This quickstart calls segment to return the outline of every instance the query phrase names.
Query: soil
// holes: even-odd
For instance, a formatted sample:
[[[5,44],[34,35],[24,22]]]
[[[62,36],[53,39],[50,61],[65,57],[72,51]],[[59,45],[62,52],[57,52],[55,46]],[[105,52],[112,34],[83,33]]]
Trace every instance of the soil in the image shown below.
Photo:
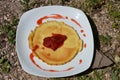
[[[102,44],[100,40],[98,40],[100,43],[98,48],[106,55],[112,60],[113,60],[115,64],[112,66],[108,68],[105,68],[106,72],[107,73],[103,74],[105,80],[111,80],[110,76],[111,74],[111,69],[117,66],[120,62],[118,59],[120,59],[120,39],[119,41],[120,33],[120,21],[115,19],[109,15],[109,11],[108,8],[107,3],[103,4],[100,8],[93,11],[90,11],[85,7],[80,6],[80,2],[83,3],[84,3],[85,0],[65,0],[63,4],[62,0],[52,0],[54,2],[51,2],[51,0],[31,0],[30,1],[27,5],[29,5],[29,9],[30,9],[42,6],[51,5],[62,5],[71,6],[76,8],[81,9],[86,12],[86,13],[90,18],[94,24],[93,26],[91,23],[93,30],[97,30],[98,34],[98,36],[101,35],[105,35],[107,34],[112,37],[111,41],[109,42],[112,44],[106,45]],[[0,71],[0,80],[46,80],[49,78],[45,78],[32,75],[25,72],[22,68],[19,62],[17,55],[15,48],[16,50],[16,48],[14,44],[10,44],[8,40],[8,37],[5,32],[1,31],[0,32],[0,57],[4,57],[4,58],[9,60],[11,65],[10,70],[10,72],[6,73]],[[4,25],[6,22],[12,22],[10,21],[14,18],[20,19],[21,15],[24,13],[25,5],[22,1],[26,1],[24,0],[0,0],[0,25]],[[114,5],[120,4],[120,1],[118,0],[112,0]],[[115,22],[118,23],[118,28],[112,28],[112,26]],[[77,77],[73,77],[75,76],[68,78],[70,79],[77,79]],[[116,6],[118,7],[120,11],[120,5]],[[93,73],[91,72],[92,73],[87,73],[90,75]],[[17,26],[14,27],[17,28]],[[120,79],[120,76],[119,77]]]

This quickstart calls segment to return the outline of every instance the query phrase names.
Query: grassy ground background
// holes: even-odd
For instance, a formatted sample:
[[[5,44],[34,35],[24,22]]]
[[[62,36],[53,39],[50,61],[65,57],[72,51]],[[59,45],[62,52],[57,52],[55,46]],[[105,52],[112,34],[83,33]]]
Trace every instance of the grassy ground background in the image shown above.
[[[112,65],[102,69],[95,70],[91,72],[81,75],[77,75],[65,78],[61,78],[55,79],[57,78],[51,78],[47,80],[118,80],[120,79],[120,1],[118,0],[0,0],[0,80],[46,80],[48,79],[46,78],[39,77],[28,74],[22,70],[22,69],[19,63],[17,55],[15,49],[15,39],[16,29],[20,18],[23,13],[31,9],[42,6],[53,5],[61,5],[74,7],[82,10],[90,17],[95,25],[98,32],[98,36],[100,44],[101,45],[97,48],[100,48],[101,51],[112,60],[114,61],[114,65]]]

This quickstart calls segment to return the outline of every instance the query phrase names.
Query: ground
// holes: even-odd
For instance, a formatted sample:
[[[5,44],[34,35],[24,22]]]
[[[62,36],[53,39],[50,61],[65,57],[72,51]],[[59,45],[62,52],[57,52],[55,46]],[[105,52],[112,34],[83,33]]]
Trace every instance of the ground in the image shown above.
[[[119,80],[120,78],[120,1],[118,0],[0,0],[0,80],[56,80],[56,78],[46,78],[34,76],[27,73],[22,69],[17,56],[15,44],[15,35],[18,23],[20,18],[23,13],[33,8],[50,5],[62,5],[74,7],[82,10],[85,12],[89,19],[92,27],[94,31],[96,31],[98,34],[93,35],[99,38],[98,39],[96,42],[98,46],[97,49],[99,49],[114,62],[114,64],[105,68],[95,70],[83,75],[71,76],[72,77],[62,78],[58,78],[58,80],[60,79],[61,80]]]

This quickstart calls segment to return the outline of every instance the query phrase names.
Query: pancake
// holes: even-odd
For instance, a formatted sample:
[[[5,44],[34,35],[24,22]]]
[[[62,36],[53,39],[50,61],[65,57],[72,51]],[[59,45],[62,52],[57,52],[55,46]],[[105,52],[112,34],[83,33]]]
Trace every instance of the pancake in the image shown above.
[[[46,63],[52,65],[59,65],[64,64],[72,60],[78,52],[82,50],[83,44],[82,46],[82,41],[75,30],[70,26],[64,23],[65,22],[52,21],[48,21],[46,22],[45,22],[41,24],[34,29],[35,30],[30,32],[32,33],[29,34],[28,40],[29,46],[33,53],[33,54]]]

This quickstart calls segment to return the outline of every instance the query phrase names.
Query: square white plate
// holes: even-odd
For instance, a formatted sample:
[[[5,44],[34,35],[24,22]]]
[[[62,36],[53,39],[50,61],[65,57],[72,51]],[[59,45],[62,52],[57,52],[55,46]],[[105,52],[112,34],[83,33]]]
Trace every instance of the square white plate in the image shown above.
[[[37,76],[48,77],[62,77],[71,76],[82,72],[88,69],[90,66],[92,62],[94,50],[94,44],[92,30],[89,22],[86,16],[83,11],[80,10],[75,8],[64,6],[44,6],[46,7],[41,7],[33,9],[24,13],[21,18],[18,25],[17,29],[16,40],[16,49],[19,60],[22,67],[27,73],[32,74]],[[83,41],[83,50],[77,54],[74,58],[74,59],[67,63],[66,64],[57,66],[53,65],[49,65],[43,62],[39,59],[31,54],[32,51],[29,49],[28,38],[29,35],[32,29],[33,31],[37,25],[38,27],[37,21],[40,19],[46,17],[44,16],[49,16],[49,18],[46,18],[41,21],[44,22],[50,20],[62,21],[69,25],[73,26],[73,27],[77,32],[80,37]],[[62,16],[58,18],[53,18],[56,16]]]

